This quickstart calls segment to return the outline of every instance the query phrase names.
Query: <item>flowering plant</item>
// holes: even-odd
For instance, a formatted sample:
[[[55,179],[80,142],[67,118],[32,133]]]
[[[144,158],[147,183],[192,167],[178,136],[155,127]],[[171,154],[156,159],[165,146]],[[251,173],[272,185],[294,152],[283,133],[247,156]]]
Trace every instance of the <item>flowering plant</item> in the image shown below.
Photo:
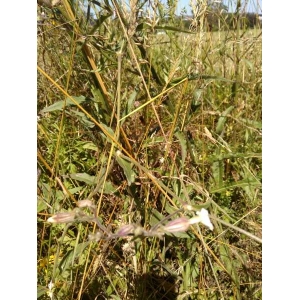
[[[109,239],[116,238],[122,238],[130,236],[138,237],[155,236],[160,237],[168,233],[178,233],[187,231],[191,225],[200,223],[206,226],[211,230],[213,230],[213,226],[210,220],[209,215],[207,210],[203,208],[199,211],[196,211],[196,216],[189,218],[183,216],[168,222],[166,225],[161,225],[162,222],[170,217],[170,216],[161,221],[149,230],[147,230],[136,224],[127,224],[123,225],[114,233],[113,233],[98,221],[96,207],[90,200],[83,200],[78,202],[78,208],[76,208],[70,212],[60,212],[47,219],[47,222],[54,223],[64,223],[81,222],[85,221],[90,222],[95,222],[100,230],[106,234],[106,238],[101,232],[96,233],[96,235],[90,235],[90,239],[97,240],[101,238]],[[88,208],[93,214],[93,216],[89,216],[81,209]],[[188,210],[192,210],[190,205]]]

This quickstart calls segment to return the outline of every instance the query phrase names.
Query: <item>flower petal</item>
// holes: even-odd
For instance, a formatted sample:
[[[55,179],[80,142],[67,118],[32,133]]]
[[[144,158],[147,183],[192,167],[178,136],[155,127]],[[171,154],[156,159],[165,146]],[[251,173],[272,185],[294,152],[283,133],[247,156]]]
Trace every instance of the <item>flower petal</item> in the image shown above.
[[[206,209],[202,208],[201,210],[196,212],[197,215],[200,216],[201,220],[201,223],[206,226],[211,230],[213,230],[213,225],[210,220],[208,212]]]
[[[213,230],[213,226],[210,220],[208,212],[206,209],[202,208],[201,210],[196,212],[197,216],[194,217],[189,220],[189,224],[201,223],[206,226],[211,230]]]

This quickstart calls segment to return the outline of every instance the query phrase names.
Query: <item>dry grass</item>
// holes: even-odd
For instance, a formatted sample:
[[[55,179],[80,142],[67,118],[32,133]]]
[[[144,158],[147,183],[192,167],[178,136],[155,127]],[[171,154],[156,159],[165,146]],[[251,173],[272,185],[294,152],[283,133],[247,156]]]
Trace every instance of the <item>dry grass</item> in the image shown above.
[[[261,299],[261,243],[251,237],[261,238],[261,30],[231,30],[211,33],[197,32],[190,34],[168,30],[166,35],[154,35],[155,24],[146,25],[146,20],[137,19],[133,12],[139,3],[132,2],[131,11],[126,11],[115,1],[103,8],[93,32],[76,0],[72,6],[65,0],[53,11],[41,7],[48,18],[39,26],[38,47],[38,109],[40,117],[38,124],[38,167],[41,173],[38,182],[38,288],[40,299],[82,299],[244,299]],[[204,205],[209,212],[215,227],[212,232],[197,224],[184,233],[157,237],[92,241],[87,237],[96,231],[96,225],[86,222],[52,225],[44,221],[56,212],[72,212],[79,200],[89,199],[96,205],[98,221],[114,233],[123,224],[139,224],[147,231],[164,217],[174,214],[192,217],[194,212],[181,211],[185,202],[199,209]],[[110,15],[113,9],[119,9],[114,21]],[[49,282],[55,285],[49,295]],[[94,9],[97,13],[100,8],[95,5]]]

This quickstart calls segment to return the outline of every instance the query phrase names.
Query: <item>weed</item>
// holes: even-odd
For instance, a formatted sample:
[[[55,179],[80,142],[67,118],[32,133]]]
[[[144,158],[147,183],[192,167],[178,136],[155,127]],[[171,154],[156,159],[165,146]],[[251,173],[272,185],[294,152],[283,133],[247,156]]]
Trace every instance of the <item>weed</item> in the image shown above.
[[[40,1],[38,8],[38,112],[38,295],[40,299],[261,299],[261,96],[262,85],[261,72],[261,26],[249,29],[239,6],[233,14],[226,14],[221,6],[212,5],[211,1],[197,1],[192,5],[193,17],[189,20],[176,16],[176,1],[170,1],[165,5],[158,1],[71,1]],[[212,19],[213,31],[209,25]]]

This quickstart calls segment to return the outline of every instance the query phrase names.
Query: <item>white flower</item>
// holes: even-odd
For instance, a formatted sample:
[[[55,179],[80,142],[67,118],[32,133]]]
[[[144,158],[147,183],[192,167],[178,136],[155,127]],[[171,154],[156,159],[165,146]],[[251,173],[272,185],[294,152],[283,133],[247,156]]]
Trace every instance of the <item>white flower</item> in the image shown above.
[[[53,298],[54,284],[52,283],[52,279],[48,285],[48,287],[49,291],[48,289],[47,293],[50,298],[50,299],[54,299]]]
[[[196,212],[197,216],[194,217],[189,220],[189,224],[201,223],[206,226],[211,230],[213,230],[213,225],[210,220],[208,212],[206,209],[202,208],[201,210]]]

